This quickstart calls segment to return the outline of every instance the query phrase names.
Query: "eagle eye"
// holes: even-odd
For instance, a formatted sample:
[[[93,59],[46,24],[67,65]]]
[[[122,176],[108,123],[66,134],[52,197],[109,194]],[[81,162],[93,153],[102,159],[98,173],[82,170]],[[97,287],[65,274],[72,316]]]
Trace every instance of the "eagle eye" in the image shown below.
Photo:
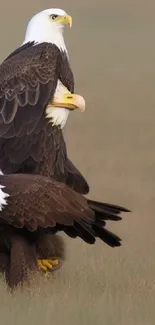
[[[55,14],[51,14],[50,17],[51,17],[53,21],[54,20],[59,16]]]

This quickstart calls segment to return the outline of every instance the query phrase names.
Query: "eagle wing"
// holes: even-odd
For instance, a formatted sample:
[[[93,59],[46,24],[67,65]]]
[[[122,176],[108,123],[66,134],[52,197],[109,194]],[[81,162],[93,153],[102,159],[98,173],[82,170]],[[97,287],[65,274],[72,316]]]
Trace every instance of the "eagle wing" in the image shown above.
[[[72,92],[74,89],[74,81],[72,72],[69,66],[69,63],[66,56],[60,52],[58,48],[54,44],[42,43],[34,46],[34,43],[29,43],[13,52],[0,66],[0,137],[6,138],[24,134],[30,134],[34,129],[42,116],[45,107],[53,96],[56,88],[58,79]]]
[[[60,156],[53,168],[53,174],[55,174],[55,178],[61,178],[76,190],[82,193],[87,193],[89,189],[85,180],[78,170],[74,167],[67,157],[67,153],[62,131],[49,125],[43,117],[45,107],[53,96],[56,88],[58,79],[65,85],[70,92],[74,92],[74,78],[66,54],[62,52],[53,44],[45,43],[39,44],[34,46],[34,42],[30,42],[22,46],[9,55],[0,66],[0,168],[7,173],[17,172],[21,163],[30,156],[36,162],[41,161],[45,143],[45,138],[48,138],[48,154],[50,161],[55,161],[53,146],[57,148],[57,154]],[[44,130],[39,137],[40,141],[38,141],[38,133]]]
[[[88,207],[86,198],[71,189],[64,184],[39,175],[14,174],[10,175],[0,175],[0,183],[2,187],[1,190],[10,195],[6,197],[7,206],[5,204],[0,213],[0,220],[6,223],[18,228],[22,228],[24,227],[31,231],[36,231],[38,227],[45,228],[50,228],[61,229],[61,225],[66,226],[73,227],[75,222],[80,223],[84,221],[89,223],[89,222],[94,220],[95,216],[94,212]]]
[[[8,224],[14,227],[21,228],[26,228],[30,231],[35,231],[40,228],[45,228],[51,231],[56,232],[61,230],[71,237],[80,237],[85,241],[91,244],[95,243],[95,238],[99,237],[111,246],[120,246],[120,240],[121,239],[104,228],[106,224],[105,220],[119,220],[117,215],[118,211],[115,209],[108,210],[107,206],[102,212],[100,206],[100,212],[97,217],[94,208],[89,207],[87,199],[64,184],[38,175],[14,174],[10,175],[0,175],[0,211],[0,225]],[[9,196],[5,195],[6,192]]]

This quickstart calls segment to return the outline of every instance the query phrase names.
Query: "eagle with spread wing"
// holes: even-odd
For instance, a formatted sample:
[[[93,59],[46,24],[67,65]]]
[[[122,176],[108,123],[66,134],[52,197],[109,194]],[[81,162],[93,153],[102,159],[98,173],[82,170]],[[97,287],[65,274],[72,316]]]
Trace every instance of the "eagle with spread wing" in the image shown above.
[[[55,241],[55,247],[60,244],[55,236],[58,231],[62,231],[72,238],[78,237],[90,244],[94,244],[97,237],[112,247],[120,246],[121,242],[120,238],[108,231],[105,227],[107,220],[121,220],[120,213],[130,211],[122,207],[86,199],[83,195],[89,193],[89,187],[85,179],[68,158],[66,146],[63,136],[62,131],[70,112],[76,109],[84,110],[85,104],[83,97],[74,94],[74,78],[69,62],[68,53],[64,42],[63,33],[64,26],[71,25],[72,19],[67,13],[59,9],[48,9],[34,16],[28,24],[23,44],[6,58],[0,66],[0,167],[2,171],[0,175],[0,266],[6,273],[10,287],[14,287],[26,278],[27,270],[39,267],[43,270],[51,269],[59,264],[59,260],[52,257],[59,257],[54,248],[49,245]]]
[[[27,272],[26,268],[28,264],[30,269],[37,268],[37,264],[36,255],[42,253],[36,249],[44,250],[45,256],[41,256],[37,263],[44,268],[52,267],[56,261],[49,260],[54,251],[49,251],[49,247],[46,242],[46,234],[49,241],[48,234],[53,235],[60,231],[62,231],[72,238],[79,237],[89,244],[94,244],[97,237],[107,244],[113,247],[121,245],[121,239],[117,236],[109,231],[105,228],[106,220],[112,220],[116,221],[121,219],[120,214],[129,210],[118,206],[88,200],[84,196],[70,188],[64,183],[40,175],[20,174],[14,174],[4,175],[0,174],[0,226],[4,236],[0,238],[5,246],[7,252],[11,253],[11,261],[9,279],[10,286],[14,286],[23,280],[23,272]],[[42,241],[44,241],[48,251],[45,251],[45,247],[40,247]],[[9,254],[5,259],[8,269],[9,259]],[[16,271],[19,266],[19,272]],[[24,267],[22,270],[21,265]]]

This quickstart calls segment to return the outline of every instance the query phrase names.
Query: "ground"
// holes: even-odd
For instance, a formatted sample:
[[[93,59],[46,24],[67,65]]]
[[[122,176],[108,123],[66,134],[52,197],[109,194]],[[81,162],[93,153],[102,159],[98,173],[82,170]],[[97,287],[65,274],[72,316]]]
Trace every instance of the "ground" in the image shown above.
[[[150,0],[145,3],[139,0],[134,1],[110,0],[82,1],[61,0],[55,1],[30,1],[22,2],[15,0],[11,3],[7,1],[1,5],[0,18],[1,59],[22,42],[25,27],[28,19],[36,12],[42,9],[52,7],[61,7],[67,10],[73,17],[73,28],[65,33],[71,61],[76,79],[76,91],[85,97],[87,106],[85,113],[76,112],[72,114],[65,132],[70,156],[89,181],[91,188],[90,197],[124,205],[134,212],[129,215],[125,215],[122,222],[108,224],[110,228],[123,238],[123,247],[116,249],[112,249],[99,242],[93,247],[86,245],[80,240],[71,240],[64,236],[67,252],[67,259],[62,269],[55,273],[54,279],[42,281],[37,279],[37,288],[33,291],[20,292],[12,297],[6,291],[4,281],[0,281],[0,291],[1,321],[3,325],[14,324],[30,324],[47,325],[53,323],[68,325],[100,325],[104,324],[109,325],[117,324],[124,325],[153,325],[155,317],[154,301],[155,289],[155,184],[155,72],[155,47],[154,37],[155,23],[154,16],[155,4]]]

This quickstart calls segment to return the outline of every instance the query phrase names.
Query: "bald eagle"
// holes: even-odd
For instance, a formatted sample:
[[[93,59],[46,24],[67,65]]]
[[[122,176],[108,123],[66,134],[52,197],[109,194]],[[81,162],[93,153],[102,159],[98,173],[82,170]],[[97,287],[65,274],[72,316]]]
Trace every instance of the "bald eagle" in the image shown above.
[[[107,220],[120,220],[120,213],[128,210],[122,207],[90,200],[81,195],[89,193],[89,187],[85,179],[68,158],[66,146],[63,136],[62,130],[67,120],[69,112],[79,108],[83,111],[85,107],[85,102],[82,96],[74,94],[74,77],[69,63],[68,54],[64,41],[63,34],[64,26],[71,25],[72,19],[67,13],[59,9],[49,9],[35,15],[28,24],[23,44],[6,58],[0,66],[0,167],[2,171],[0,177],[0,266],[8,275],[8,283],[12,287],[23,281],[26,276],[27,270],[38,266],[43,270],[51,269],[58,261],[51,258],[60,256],[49,246],[49,235],[52,240],[58,231],[63,231],[72,238],[79,237],[89,244],[94,244],[96,236],[112,247],[120,246],[121,239],[104,228]]]
[[[52,269],[56,262],[59,267],[59,261],[56,259],[50,259],[53,255],[58,254],[58,247],[51,247],[50,241],[54,242],[61,247],[57,237],[52,238],[58,231],[62,231],[72,238],[79,237],[89,244],[94,244],[97,237],[112,247],[121,246],[121,239],[117,236],[106,229],[105,230],[106,220],[112,220],[116,221],[121,220],[120,213],[128,211],[127,209],[117,206],[93,201],[87,199],[82,195],[72,189],[64,183],[43,176],[30,174],[13,174],[3,175],[1,171],[0,178],[0,227],[1,231],[0,242],[0,250],[1,270],[5,271],[8,282],[11,288],[19,284],[26,277],[28,269],[33,270],[38,266],[43,270]],[[37,255],[40,255],[37,266]],[[62,253],[60,250],[60,258]]]

